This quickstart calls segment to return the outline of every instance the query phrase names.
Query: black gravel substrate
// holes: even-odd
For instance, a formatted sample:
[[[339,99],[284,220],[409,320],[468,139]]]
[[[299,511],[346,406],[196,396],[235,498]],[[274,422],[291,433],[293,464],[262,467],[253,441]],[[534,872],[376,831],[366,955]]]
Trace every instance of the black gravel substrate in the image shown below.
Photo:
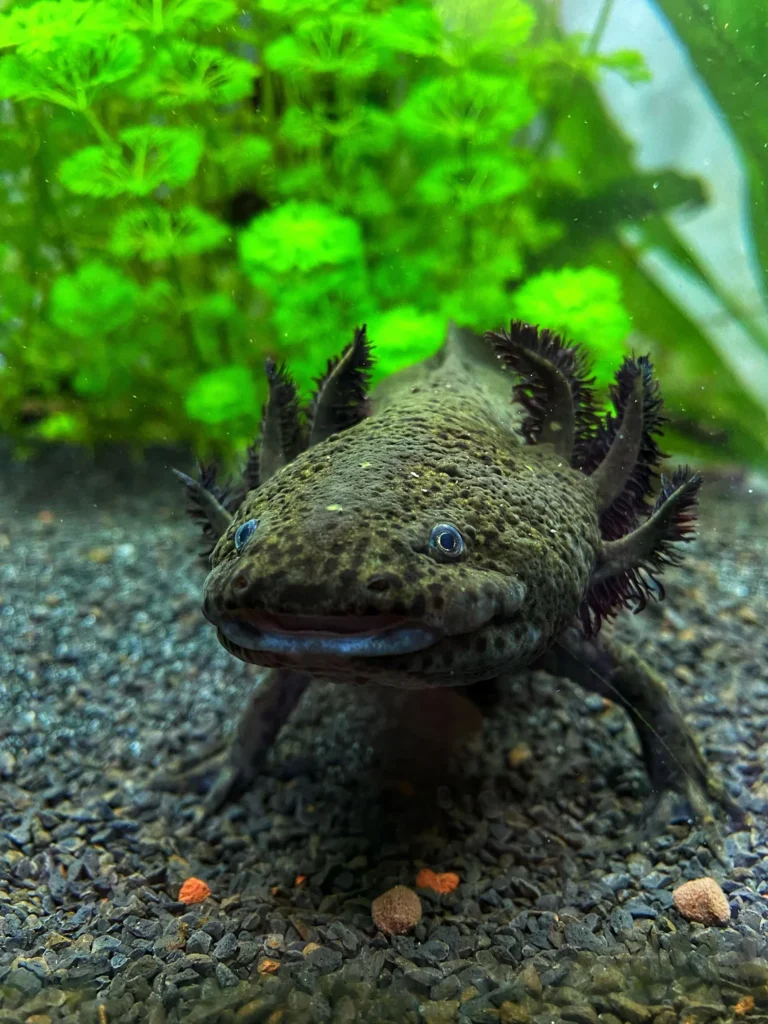
[[[213,1022],[291,1024],[500,1022],[504,1024],[701,1024],[768,1020],[768,499],[739,481],[704,487],[702,535],[682,568],[668,574],[668,600],[621,625],[652,663],[670,677],[703,748],[755,825],[726,839],[730,864],[720,865],[685,822],[647,844],[635,837],[648,789],[631,729],[623,712],[561,680],[529,672],[510,682],[500,708],[483,723],[460,693],[403,695],[316,684],[301,703],[252,793],[189,837],[182,834],[200,799],[154,790],[150,779],[232,728],[255,671],[226,655],[198,610],[203,571],[193,553],[197,538],[183,516],[183,498],[161,455],[142,467],[115,468],[58,452],[24,467],[3,462],[0,516],[0,1024]],[[421,867],[458,873],[461,885],[449,895],[419,889],[425,916],[411,936],[390,939],[375,931],[370,901],[396,883],[412,886]],[[730,899],[731,921],[724,929],[687,924],[672,905],[672,891],[683,879],[715,876]],[[213,894],[193,907],[176,902],[180,885],[190,875],[206,880]]]

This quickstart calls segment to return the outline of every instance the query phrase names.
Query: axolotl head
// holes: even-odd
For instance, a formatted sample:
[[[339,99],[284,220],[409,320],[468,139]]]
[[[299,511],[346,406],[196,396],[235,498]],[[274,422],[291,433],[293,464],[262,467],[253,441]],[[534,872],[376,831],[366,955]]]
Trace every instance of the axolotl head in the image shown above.
[[[436,421],[402,422],[395,408],[310,448],[246,498],[213,552],[213,566],[205,585],[204,610],[226,648],[238,657],[261,665],[290,667],[328,678],[406,686],[462,684],[497,675],[505,667],[525,664],[543,650],[576,613],[591,573],[597,539],[595,501],[587,480],[554,458],[532,457],[523,447],[493,448],[489,431],[466,414]]]
[[[468,684],[532,662],[579,614],[587,631],[623,604],[646,597],[637,567],[658,568],[671,540],[684,539],[691,493],[699,485],[684,481],[664,494],[666,513],[653,536],[640,536],[630,498],[642,492],[626,468],[628,453],[620,447],[636,440],[632,468],[650,451],[650,416],[638,428],[636,406],[651,408],[650,376],[639,363],[627,370],[627,395],[614,394],[618,415],[599,429],[583,414],[589,391],[577,371],[576,353],[554,337],[517,324],[517,333],[492,336],[499,352],[530,387],[518,397],[529,410],[522,437],[504,428],[467,384],[447,387],[441,374],[401,393],[372,416],[364,402],[364,375],[370,363],[364,329],[329,370],[308,413],[299,408],[294,386],[285,372],[269,365],[270,395],[264,417],[260,450],[252,450],[247,494],[229,502],[208,477],[200,483],[184,477],[198,517],[204,518],[214,544],[202,608],[225,648],[240,659],[263,666],[289,668],[325,679],[413,687]]]

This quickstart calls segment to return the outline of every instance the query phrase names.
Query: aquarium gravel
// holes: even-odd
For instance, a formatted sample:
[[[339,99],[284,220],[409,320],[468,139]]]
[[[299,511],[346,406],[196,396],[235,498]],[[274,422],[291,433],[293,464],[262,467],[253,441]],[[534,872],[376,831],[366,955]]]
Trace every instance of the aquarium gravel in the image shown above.
[[[768,499],[741,480],[719,481],[703,489],[701,534],[682,567],[666,574],[668,600],[622,622],[623,631],[671,681],[703,747],[754,824],[727,836],[728,864],[719,864],[684,821],[648,842],[636,837],[648,788],[631,726],[620,709],[544,673],[521,674],[486,720],[459,693],[407,694],[314,684],[287,725],[252,793],[203,824],[193,825],[201,796],[163,791],[157,781],[233,727],[255,671],[225,654],[199,610],[203,568],[194,555],[195,537],[162,454],[135,468],[107,453],[89,465],[84,455],[49,454],[35,463],[5,465],[0,503],[0,1024],[134,1021],[340,1024],[353,1021],[529,1024],[685,1024],[768,1019],[768,597]],[[682,881],[714,877],[728,896],[732,918],[724,928],[688,924],[673,905],[673,891]],[[371,902],[397,884],[412,888],[421,899],[422,919],[407,935],[386,936],[371,921]],[[181,885],[192,877],[206,883],[211,894],[195,904],[179,901]],[[459,884],[417,888],[420,881],[452,872]]]

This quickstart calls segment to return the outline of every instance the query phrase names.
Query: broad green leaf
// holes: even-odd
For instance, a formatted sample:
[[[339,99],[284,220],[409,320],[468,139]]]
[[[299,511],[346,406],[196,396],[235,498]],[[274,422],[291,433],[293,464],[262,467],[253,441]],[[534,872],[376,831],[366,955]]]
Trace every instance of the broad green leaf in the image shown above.
[[[584,256],[610,266],[622,280],[624,297],[632,317],[635,330],[651,350],[665,400],[665,409],[673,424],[665,430],[666,449],[725,462],[750,463],[768,468],[768,411],[746,390],[729,365],[725,363],[708,338],[688,315],[645,270],[640,261],[640,252],[626,242],[602,238]]]
[[[93,2],[89,0],[41,0],[28,6],[16,6],[0,17],[0,49],[15,47],[18,53],[24,57],[54,52],[116,36],[124,30],[117,10],[111,3]]]
[[[471,252],[470,266],[477,269],[480,279],[490,283],[499,284],[520,278],[524,272],[526,264],[525,254],[526,242],[519,231],[516,207],[513,212],[503,208],[497,212],[493,212],[488,222],[472,228],[469,241]],[[462,277],[465,271],[462,260],[459,264]]]
[[[365,0],[259,0],[259,7],[263,10],[275,14],[281,15],[292,23],[303,15],[316,15],[320,13],[340,12],[344,14],[354,14],[363,12],[366,6]]]
[[[594,369],[598,384],[603,386],[609,382],[616,367],[616,355],[622,351],[632,327],[632,322],[623,303],[621,283],[618,277],[598,267],[566,268],[558,270],[546,271],[528,280],[513,294],[510,306],[513,316],[564,334],[570,340],[586,344],[595,362]]]
[[[417,190],[427,204],[450,208],[461,215],[471,214],[487,206],[500,202],[521,191],[527,186],[529,179],[528,173],[510,158],[489,153],[485,154],[473,154],[468,160],[460,157],[452,157],[437,161],[417,183]]]
[[[393,151],[398,139],[397,123],[394,117],[388,112],[369,106],[357,105],[350,116],[342,119],[335,125],[331,122],[328,127],[328,133],[335,138],[334,159],[344,161],[355,162],[367,157],[380,157]]]
[[[138,257],[144,261],[164,260],[171,256],[188,256],[210,251],[224,245],[232,233],[228,226],[199,208],[188,204],[177,210],[170,210],[154,205],[127,211],[116,222],[110,246],[113,253],[121,257]]]
[[[431,356],[443,345],[446,332],[446,322],[440,314],[424,312],[411,305],[404,305],[370,317],[368,323],[368,333],[374,347],[375,360],[373,380],[377,381],[407,366],[414,364]]]
[[[192,313],[197,317],[215,322],[227,321],[238,315],[238,309],[231,296],[220,293],[204,293],[194,296],[181,304],[184,311]]]
[[[615,201],[606,205],[614,211],[608,219],[599,219],[599,232],[571,230],[550,247],[541,249],[536,261],[540,267],[597,262],[622,277],[624,299],[636,327],[652,347],[670,409],[674,412],[682,410],[689,423],[688,440],[698,431],[695,450],[706,451],[706,430],[713,430],[709,456],[716,459],[746,460],[768,466],[768,451],[765,408],[755,401],[711,341],[682,307],[676,305],[642,266],[642,250],[634,251],[618,233],[618,225],[627,218],[621,202],[620,181],[629,182],[634,173],[631,147],[614,127],[593,87],[585,82],[572,89],[571,116],[561,120],[555,134],[556,142],[580,162],[585,175],[596,173],[592,195],[617,189]],[[680,239],[662,217],[670,202],[680,198],[681,189],[673,182],[662,181],[658,189],[647,188],[648,175],[641,176],[649,197],[659,197],[659,205],[647,207],[640,219],[643,236],[691,272],[705,289],[711,284],[694,259],[681,257]],[[602,162],[595,168],[592,154],[601,152]],[[674,436],[684,451],[682,430]],[[634,187],[635,200],[645,201]],[[728,434],[724,441],[720,436],[724,429]]]
[[[170,41],[167,47],[160,49],[146,72],[132,83],[127,91],[131,98],[144,99],[152,98],[159,106],[174,108],[191,104],[225,104],[244,99],[251,94],[253,80],[261,71],[255,64],[232,56],[218,48],[204,46],[185,40],[178,39]]]
[[[505,323],[509,319],[510,301],[508,291],[499,279],[491,279],[480,271],[476,271],[460,281],[459,286],[439,296],[439,307],[442,321],[446,323],[451,320],[480,333]]]
[[[437,0],[435,7],[449,38],[448,47],[458,55],[467,56],[491,52],[512,53],[528,40],[536,20],[535,11],[523,0]]]
[[[134,74],[142,62],[143,49],[137,37],[127,33],[113,38],[100,38],[91,43],[73,41],[55,50],[30,52],[27,56],[7,54],[0,61],[0,98],[16,100],[38,99],[47,101],[74,110],[86,111],[101,90]]]
[[[575,85],[585,81],[595,84],[600,81],[606,69],[616,72],[631,83],[649,81],[650,75],[641,54],[629,51],[615,51],[607,54],[593,51],[587,38],[579,34],[573,34],[563,38],[543,38],[534,46],[522,48],[518,56],[519,66],[529,83],[531,94],[538,104],[556,107]]]
[[[120,11],[126,27],[158,34],[180,35],[187,36],[200,34],[206,30],[220,25],[234,18],[238,9],[235,0],[111,0]]]
[[[232,423],[245,418],[255,418],[259,410],[259,396],[252,372],[248,367],[241,365],[229,365],[205,373],[197,377],[189,388],[184,403],[187,414],[193,419],[211,425]]]
[[[343,344],[350,339],[352,327],[368,319],[371,309],[371,299],[364,267],[355,263],[338,267],[326,266],[306,275],[297,273],[292,278],[289,286],[275,293],[271,319],[277,334],[290,357],[291,366],[303,386],[309,380],[299,376],[300,367],[293,365],[303,359],[314,365],[314,376],[323,371],[327,357],[337,354],[341,338]]]
[[[325,17],[313,17],[299,21],[290,35],[282,35],[264,48],[264,63],[273,70],[288,75],[300,75],[334,74],[341,79],[366,77],[376,69],[379,58],[379,50],[371,36],[364,18],[355,15],[332,13]]]
[[[758,257],[756,263],[762,276],[763,294],[768,298],[768,164],[768,96],[764,87],[766,55],[768,51],[768,21],[764,4],[747,0],[713,0],[701,5],[697,0],[659,0],[659,5],[689,52],[693,65],[727,118],[729,127],[739,144],[749,182],[751,226]]]
[[[82,265],[76,273],[61,276],[54,281],[50,297],[50,316],[53,323],[71,335],[81,338],[97,338],[129,324],[133,319],[136,312],[139,289],[135,283],[120,272],[98,260],[94,260]]]
[[[281,118],[278,131],[279,139],[299,152],[307,152],[318,148],[323,140],[326,128],[326,119],[314,111],[308,111],[298,106],[292,106]]]
[[[410,54],[422,58],[437,56],[440,51],[443,34],[440,21],[434,9],[422,6],[402,4],[382,12],[370,20],[369,25],[370,36],[381,49]]]
[[[73,413],[61,411],[48,416],[36,425],[35,432],[38,436],[47,441],[54,442],[66,441],[71,442],[83,442],[87,435],[87,429],[81,418]]]
[[[340,117],[318,104],[309,110],[296,106],[289,109],[281,120],[279,130],[279,137],[299,152],[308,152],[319,148],[325,139],[334,140],[334,158],[342,160],[358,160],[365,156],[382,155],[392,149],[396,139],[396,123],[389,114],[367,106],[355,106],[348,115]]]
[[[454,143],[467,143],[477,147],[497,144],[531,120],[537,110],[528,94],[526,82],[512,73],[508,76],[494,75],[473,71],[463,71],[448,77],[427,80],[413,89],[399,112],[399,120],[405,132],[418,141],[429,143],[440,138]]]
[[[247,181],[251,182],[254,174],[262,170],[272,156],[272,146],[268,140],[258,135],[249,134],[245,136],[238,136],[227,141],[207,155],[222,168],[230,185],[235,187]]]
[[[63,161],[59,169],[59,178],[66,187],[75,193],[100,197],[113,197],[121,195],[146,196],[162,184],[172,187],[184,185],[194,177],[203,152],[203,137],[199,130],[191,128],[175,128],[150,125],[124,129],[119,136],[122,147],[113,149],[100,146],[87,147]]]
[[[254,219],[240,237],[239,242],[241,262],[247,273],[264,272],[275,275],[297,270],[304,273],[326,265],[342,264],[362,259],[362,241],[358,224],[350,218],[337,215],[331,208],[316,203],[289,202]]]
[[[327,169],[323,161],[319,159],[306,158],[294,167],[287,169],[276,178],[274,184],[278,194],[286,199],[294,199],[312,201],[331,199],[328,178]]]
[[[90,399],[103,396],[109,393],[111,389],[111,382],[117,368],[110,364],[109,353],[105,350],[97,351],[91,346],[84,358],[77,366],[72,383],[75,391],[80,395]]]
[[[345,184],[332,190],[336,206],[341,210],[363,220],[386,217],[397,213],[397,200],[385,187],[381,177],[372,167],[357,164],[354,178],[345,177]]]

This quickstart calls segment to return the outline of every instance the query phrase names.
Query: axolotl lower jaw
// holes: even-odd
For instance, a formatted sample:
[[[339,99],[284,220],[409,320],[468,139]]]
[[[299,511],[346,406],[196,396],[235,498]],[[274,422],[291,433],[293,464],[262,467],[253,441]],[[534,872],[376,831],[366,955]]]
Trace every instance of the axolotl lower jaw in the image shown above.
[[[296,659],[343,659],[353,657],[371,658],[413,653],[431,646],[439,640],[439,632],[403,616],[390,615],[342,616],[284,615],[250,611],[244,609],[219,621],[219,631],[227,641],[248,651],[292,657]]]
[[[481,597],[451,614],[450,608],[440,621],[386,612],[364,614],[354,610],[341,614],[286,613],[244,606],[218,610],[208,595],[203,612],[217,628],[218,639],[228,652],[246,662],[266,667],[289,668],[331,680],[381,683],[396,686],[462,685],[496,673],[501,665],[523,664],[536,655],[542,631],[524,622],[522,611],[526,587],[518,581],[501,588],[486,587]]]

